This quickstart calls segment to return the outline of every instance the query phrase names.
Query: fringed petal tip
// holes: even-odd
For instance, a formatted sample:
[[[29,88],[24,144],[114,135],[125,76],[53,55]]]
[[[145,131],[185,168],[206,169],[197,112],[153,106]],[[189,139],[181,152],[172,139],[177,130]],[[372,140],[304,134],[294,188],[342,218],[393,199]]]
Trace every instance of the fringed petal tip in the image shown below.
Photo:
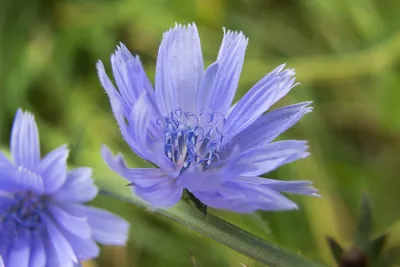
[[[295,76],[296,74],[296,70],[293,68],[289,68],[287,67],[287,63],[283,63],[279,65],[269,73],[272,74],[279,75],[290,76]]]
[[[231,38],[233,39],[238,38],[242,39],[246,42],[248,42],[248,37],[246,37],[244,33],[241,31],[237,31],[228,29],[225,27],[223,27],[224,38]]]
[[[313,182],[311,181],[286,181],[286,185],[284,184],[280,185],[283,187],[278,190],[281,192],[293,194],[298,194],[311,196],[318,197],[322,197],[318,194],[318,190],[312,186]]]
[[[314,107],[310,106],[313,102],[311,101],[306,101],[308,102],[304,102],[305,106],[304,105],[300,111],[300,114],[303,115],[304,115],[313,111],[314,109]]]
[[[34,121],[34,116],[31,112],[27,111],[25,111],[21,108],[18,108],[16,115],[16,119],[21,119],[22,117],[26,117],[28,119],[32,121],[33,119]]]
[[[139,56],[134,56],[125,45],[121,42],[120,42],[114,52],[111,56],[110,60],[115,66],[115,68],[122,68],[125,64],[132,63],[141,66],[140,59],[139,61]]]
[[[185,29],[183,30],[195,28],[197,29],[197,27],[195,23],[195,22],[190,23],[186,24],[182,24],[177,22],[175,22],[175,24],[174,28],[171,29]]]
[[[313,187],[313,182],[311,181],[303,181],[304,182],[303,187],[304,192],[303,192],[300,194],[307,195],[321,198],[322,197],[318,192],[319,190]],[[303,182],[302,181],[298,181],[301,182]]]
[[[129,50],[125,45],[124,43],[120,42],[119,43],[114,53],[114,54],[123,53],[131,54]]]
[[[96,68],[98,75],[100,79],[101,82],[102,80],[102,75],[105,75],[105,70],[103,62],[101,60],[97,60],[96,64]]]
[[[299,206],[295,203],[293,201],[292,203],[282,206],[281,207],[279,210],[275,210],[278,211],[282,211],[295,210],[299,210]]]
[[[15,164],[24,166],[24,167],[32,169],[35,168],[40,161],[40,153],[39,134],[35,119],[32,113],[23,110],[19,108],[15,116],[13,125],[11,133],[10,146],[11,153]]]
[[[163,38],[164,39],[169,37],[169,35],[175,32],[188,31],[189,31],[193,30],[197,32],[198,31],[197,28],[196,24],[194,22],[186,24],[183,24],[175,22],[175,26],[164,32],[162,36]]]
[[[232,53],[232,52],[236,53],[235,50],[239,50],[243,55],[244,58],[245,51],[248,44],[249,39],[245,36],[243,32],[239,31],[228,30],[224,27],[223,26],[223,31],[224,33],[223,38],[217,59],[217,62],[221,62],[221,61],[228,53]]]
[[[280,65],[273,70],[267,75],[269,75],[278,77],[279,82],[281,85],[281,87],[285,87],[289,89],[287,91],[284,95],[291,89],[296,86],[300,85],[300,81],[295,83],[296,77],[295,79],[296,73],[295,69],[289,68],[284,68],[286,67],[286,63]]]

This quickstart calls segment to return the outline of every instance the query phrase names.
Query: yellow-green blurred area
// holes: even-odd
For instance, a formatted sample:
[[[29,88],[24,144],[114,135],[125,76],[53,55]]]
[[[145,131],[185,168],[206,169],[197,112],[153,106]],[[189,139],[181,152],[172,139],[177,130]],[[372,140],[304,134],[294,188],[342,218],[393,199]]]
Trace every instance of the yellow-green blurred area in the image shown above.
[[[210,211],[253,233],[318,261],[332,263],[324,237],[329,234],[346,245],[350,242],[362,195],[367,192],[372,199],[376,233],[391,231],[389,245],[400,243],[400,28],[400,1],[388,0],[171,0],[148,1],[142,0],[85,1],[71,0],[0,0],[0,138],[2,147],[7,147],[13,116],[18,107],[32,111],[36,116],[40,131],[43,154],[63,143],[69,143],[72,149],[70,164],[92,166],[99,185],[112,184],[124,192],[127,182],[110,171],[99,155],[101,144],[107,144],[115,151],[121,151],[128,158],[131,166],[144,166],[145,162],[132,153],[121,137],[106,95],[97,78],[95,64],[98,59],[102,59],[111,75],[109,57],[121,40],[134,54],[139,54],[149,76],[153,80],[158,47],[163,32],[178,23],[196,22],[200,32],[203,54],[207,65],[215,60],[222,37],[222,27],[242,31],[250,38],[237,98],[244,94],[261,78],[279,64],[286,63],[297,71],[297,77],[301,84],[275,106],[280,106],[308,100],[314,101],[314,110],[281,138],[309,140],[312,154],[309,158],[284,166],[266,177],[290,180],[301,179],[312,180],[323,198],[291,196],[300,206],[299,211],[242,215],[219,211]],[[111,267],[195,266],[194,258],[203,266],[261,266],[245,257],[169,220],[129,204],[99,196],[93,204],[115,211],[131,222],[129,241],[126,247],[105,247],[99,258],[84,265]]]

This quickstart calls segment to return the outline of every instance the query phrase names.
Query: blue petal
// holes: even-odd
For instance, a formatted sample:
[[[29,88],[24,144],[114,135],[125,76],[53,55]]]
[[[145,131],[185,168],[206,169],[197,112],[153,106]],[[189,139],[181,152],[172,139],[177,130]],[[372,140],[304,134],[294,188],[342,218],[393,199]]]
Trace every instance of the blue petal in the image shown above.
[[[196,102],[196,98],[200,82],[204,69],[200,40],[196,26],[194,23],[186,26],[178,25],[164,34],[163,39],[159,48],[157,61],[155,83],[156,95],[156,99],[161,112],[165,116],[179,107],[185,111],[194,112]]]
[[[129,120],[131,116],[133,106],[128,106],[132,104],[129,99],[126,100],[122,98],[119,92],[115,88],[111,81],[105,72],[104,67],[100,60],[97,64],[98,75],[101,83],[103,87],[106,91],[109,97],[110,102],[114,115],[121,130],[121,132],[125,140],[136,154],[143,158],[147,159],[147,156],[143,152],[143,145],[137,142],[135,135],[131,135],[130,125],[126,123],[127,118]],[[141,102],[148,99],[142,99],[148,97],[145,90],[143,91],[140,96],[142,98]],[[147,109],[143,112],[147,113]],[[146,116],[150,116],[151,112]],[[135,104],[136,106],[137,102],[136,100]]]
[[[285,65],[281,65],[267,75],[251,88],[249,92],[241,99],[240,99],[235,107],[229,115],[227,121],[223,130],[226,135],[232,137],[239,133],[250,125],[276,102],[288,92],[294,85],[294,70],[289,69],[282,71]]]
[[[208,101],[210,90],[213,90],[215,82],[219,68],[218,62],[214,62],[206,69],[200,82],[199,89],[197,93],[197,100],[195,105],[196,107],[196,112],[199,113],[203,111],[206,107],[206,103],[210,102]]]
[[[113,214],[105,210],[100,209],[92,207],[84,207],[86,211],[86,215],[89,223],[92,229],[93,237],[94,239],[102,244],[107,245],[119,245],[121,246],[126,244],[128,236],[129,223],[120,217]]]
[[[52,151],[44,157],[37,168],[39,173],[43,179],[44,188],[46,193],[50,194],[55,192],[60,189],[65,182],[66,178],[67,168],[67,160],[69,151],[65,145],[64,145]]]
[[[133,140],[136,144],[135,145],[140,152],[142,154],[147,156],[151,153],[147,138],[148,129],[150,122],[154,119],[154,115],[151,111],[149,107],[150,107],[149,100],[147,94],[142,94],[134,106],[128,119],[129,125],[127,126],[129,130]]]
[[[68,212],[77,216],[86,217],[92,230],[92,237],[97,241],[105,245],[125,245],[127,238],[129,227],[129,223],[120,217],[113,214],[107,211],[97,208],[82,205],[78,204],[63,206]]]
[[[162,169],[142,168],[133,168],[135,169],[130,169],[126,172],[124,177],[130,181],[132,186],[147,187],[153,186],[154,185],[160,181],[165,179],[169,179],[170,178]]]
[[[196,197],[206,205],[218,209],[223,209],[235,212],[242,213],[252,213],[258,209],[258,205],[253,203],[248,202],[244,195],[240,197],[236,193],[237,200],[228,199],[224,197],[219,193],[197,192],[192,192]]]
[[[312,108],[308,107],[312,102],[305,102],[303,103],[295,104],[271,111],[257,119],[255,122],[233,138],[230,142],[230,151],[235,145],[239,145],[240,151],[244,151],[268,144],[285,131],[291,127],[301,119],[307,113],[311,112]]]
[[[0,166],[2,166],[3,165],[9,167],[7,166],[11,166],[13,165],[7,157],[0,151]]]
[[[78,217],[69,213],[60,207],[51,203],[47,203],[46,207],[51,214],[54,221],[58,224],[59,228],[64,230],[67,232],[82,238],[91,238],[91,229],[85,217]]]
[[[149,203],[154,208],[163,208],[170,207],[176,204],[180,200],[182,196],[183,188],[179,186],[175,185],[174,180],[169,177],[166,177],[155,184],[151,186],[147,187],[141,187],[137,186],[133,188],[134,193],[145,201]]]
[[[112,109],[113,112],[115,117],[126,116],[130,113],[131,109],[131,106],[128,106],[129,100],[123,100],[120,94],[111,81],[105,71],[104,64],[100,61],[98,61],[96,65],[97,70],[99,79],[102,86],[105,90],[108,95]]]
[[[150,203],[154,208],[171,206],[180,200],[182,192],[182,187],[174,185],[174,179],[173,175],[177,176],[178,172],[169,174],[162,169],[148,168],[134,168],[132,169],[127,167],[122,156],[120,155],[113,157],[108,148],[104,146],[102,150],[102,155],[107,164],[116,172],[131,182],[135,193],[144,200]]]
[[[237,181],[224,183],[219,189],[217,193],[199,192],[193,192],[194,195],[205,204],[212,207],[243,213],[249,213],[258,210],[288,210],[297,208],[296,204],[278,192],[267,187],[261,187],[255,184],[248,183],[238,180]]]
[[[73,249],[75,254],[79,260],[80,261],[88,260],[90,259],[97,258],[99,254],[100,250],[98,246],[92,238],[86,238],[86,239],[81,237],[72,235],[68,233],[64,233],[65,237],[67,238]],[[81,264],[77,263],[73,266],[81,266],[79,265]]]
[[[4,267],[4,265],[1,255],[0,258],[0,267]]]
[[[309,181],[282,181],[260,177],[241,177],[236,180],[244,183],[267,188],[279,192],[295,194],[315,196],[319,196],[316,189],[311,186],[313,182]]]
[[[113,157],[108,148],[104,146],[102,152],[103,157],[108,165],[116,172],[130,181],[135,188],[134,191],[139,197],[148,202],[154,207],[166,207],[171,206],[177,202],[178,202],[181,197],[182,191],[182,187],[176,187],[173,182],[174,179],[173,175],[177,176],[179,172],[168,174],[162,169],[142,168],[132,169],[128,168],[125,163],[122,156],[120,155]]]
[[[130,134],[132,144],[131,147],[135,146],[139,152],[152,161],[154,158],[152,153],[157,145],[157,141],[163,139],[163,135],[162,130],[157,123],[157,115],[151,105],[151,101],[147,94],[143,93],[133,107],[130,114],[127,118],[128,122],[124,130],[129,132],[123,132],[124,137]],[[122,123],[121,121],[120,126],[122,132]]]
[[[40,237],[34,237],[36,238],[32,238],[31,245],[31,252],[29,264],[29,267],[45,267],[46,263],[46,254],[42,238]]]
[[[36,173],[33,172],[21,166],[17,167],[17,174],[15,178],[16,183],[17,181],[17,186],[21,189],[31,190],[35,192],[40,194],[43,193],[44,189],[44,185],[43,178]]]
[[[23,112],[20,108],[16,114],[12,130],[10,143],[11,153],[15,163],[17,164],[33,170],[36,168],[40,160],[40,151],[39,136],[37,126],[34,119],[33,115],[27,112]]]
[[[145,129],[146,135],[145,134],[146,144],[151,143],[151,139],[161,138],[161,132],[156,122],[157,118],[160,118],[159,112],[155,104],[154,93],[150,90],[141,90],[141,93],[137,97],[132,95],[126,96],[131,88],[120,88],[121,93],[124,92],[124,97],[117,91],[105,72],[104,66],[100,60],[97,64],[98,75],[102,85],[108,94],[111,106],[115,117],[121,130],[123,136],[126,141],[139,156],[146,158],[146,155],[141,152],[143,148],[140,143],[138,144],[135,135],[131,136],[130,125],[125,122],[131,120],[132,109],[135,107],[142,107],[144,103],[146,106],[144,112],[147,117],[149,117],[147,128]],[[140,99],[141,103],[137,103]]]
[[[237,41],[238,40],[236,40],[239,35],[243,35],[243,33],[229,30],[227,32],[225,27],[223,27],[223,32],[224,34],[222,42],[218,53],[217,60],[220,60],[227,56],[233,51],[231,50],[230,50],[233,43]]]
[[[74,224],[74,222],[70,220],[65,220],[64,227],[60,229],[63,235],[68,241],[74,252],[78,260],[81,261],[90,259],[98,257],[99,252],[99,248],[93,239],[92,229],[89,225],[85,210],[82,209],[83,206],[78,205],[74,204],[62,204],[63,213],[67,213],[69,217],[71,216],[77,218],[84,218],[86,226],[83,227],[83,229],[77,229],[81,226],[81,222],[77,221],[77,225],[67,225],[70,224]],[[72,266],[80,266],[80,263],[76,263]]]
[[[7,263],[8,253],[12,247],[7,240],[0,238],[0,257],[2,257],[2,259],[3,263]]]
[[[128,101],[130,100],[123,100],[120,94],[111,81],[105,71],[104,65],[101,61],[97,61],[96,66],[97,70],[99,79],[102,86],[104,88],[110,99],[111,105],[115,101],[120,103],[123,104],[122,113],[125,114],[129,114],[130,111],[132,107],[127,104],[132,104]],[[115,112],[113,108],[114,114],[116,116]]]
[[[240,33],[229,31],[225,32],[224,28],[224,35],[222,43],[216,63],[210,65],[202,79],[197,101],[199,102],[199,106],[207,110],[214,112],[218,111],[226,114],[233,100],[238,84],[244,60],[245,52],[247,46],[248,40],[240,31]]]
[[[192,192],[193,191],[198,191],[215,192],[220,186],[224,181],[230,180],[234,177],[241,171],[241,167],[235,160],[231,160],[219,164],[211,165],[207,171],[187,171],[182,173],[177,179],[175,183],[176,186],[180,186],[187,189]]]
[[[44,191],[44,187],[42,177],[35,173],[27,169],[22,166],[14,167],[16,166],[0,165],[0,190],[4,190],[10,192],[15,192],[23,190],[30,190],[40,194]]]
[[[148,168],[141,169],[135,168],[127,168],[126,164],[122,155],[118,154],[114,157],[109,149],[105,145],[102,148],[102,156],[106,163],[108,164],[110,168],[123,177],[127,179],[133,183],[140,186],[147,186],[151,185],[155,183],[160,179],[168,174],[171,177],[176,177],[180,173],[175,171],[171,168],[173,167],[171,161],[168,160],[162,152],[158,154],[154,153],[154,162],[156,162],[158,166],[162,167],[162,169]],[[156,158],[164,158],[158,160]]]
[[[15,188],[16,184],[16,168],[2,152],[0,152],[0,190],[13,191],[16,189],[18,190],[20,188]]]
[[[148,97],[149,113],[154,113],[154,120],[151,120],[149,124],[148,131],[152,138],[162,138],[161,132],[156,122],[156,118],[162,117],[160,114],[155,98],[155,93],[138,57],[134,57],[124,45],[120,44],[114,55],[111,58],[114,76],[116,80],[121,97],[121,102],[124,107],[124,116],[129,119],[132,109],[143,93]],[[103,76],[104,74],[104,67],[100,66],[100,71],[103,67]]]
[[[205,172],[201,171],[195,172],[197,171],[189,172],[191,171],[184,172],[179,176],[177,180],[176,185],[187,189],[192,192],[197,190],[211,192],[217,190],[227,175],[229,178],[229,174],[223,171],[216,171],[208,170]]]
[[[155,104],[155,95],[151,83],[148,78],[138,57],[134,57],[125,46],[121,43],[115,52],[111,57],[112,68],[113,70],[113,75],[116,81],[121,97],[122,102],[125,108],[125,116],[129,115],[132,108],[143,92],[147,92],[151,101],[153,108],[157,111],[157,107]],[[105,75],[104,73],[100,75]]]
[[[149,104],[149,100],[146,94],[142,94],[139,98],[132,110],[130,116],[126,119],[122,116],[116,117],[121,130],[123,136],[132,149],[137,154],[143,158],[147,160],[155,162],[155,156],[153,158],[154,150],[157,146],[156,140],[153,139],[156,134],[149,135],[149,129],[161,131],[160,128],[153,127],[155,123],[156,125],[156,120],[154,112],[153,113]]]
[[[282,165],[301,158],[307,157],[310,154],[306,152],[308,148],[306,141],[288,140],[276,142],[241,153],[235,156],[232,160],[236,162],[237,166],[241,166],[237,168],[242,176],[257,176],[271,171]]]
[[[60,266],[61,264],[60,259],[58,256],[56,249],[52,244],[49,239],[45,239],[47,240],[44,240],[44,243],[46,255],[46,267]],[[73,265],[70,260],[69,262],[65,262],[63,263],[65,266],[72,267]]]
[[[122,108],[120,104],[116,99],[112,99],[110,98],[111,105],[114,112],[115,117],[120,128],[122,136],[134,152],[139,156],[143,158],[148,160],[149,159],[149,155],[143,154],[143,150],[145,153],[148,149],[144,146],[146,146],[146,143],[142,144],[141,142],[140,144],[136,135],[138,131],[143,132],[141,133],[145,134],[145,130],[141,129],[136,129],[136,134],[133,134],[131,130],[132,130],[132,126],[128,124],[126,119],[123,114]],[[140,114],[143,116],[147,114],[145,112]],[[146,139],[144,135],[141,139]],[[150,120],[146,120],[147,123]]]
[[[12,167],[0,165],[0,190],[8,191],[9,192],[13,192],[21,190],[18,183],[22,181],[20,179],[18,182],[18,178],[16,169],[14,166],[10,166]]]
[[[92,168],[82,167],[69,171],[68,171],[66,180],[62,187],[56,192],[51,196],[52,200],[59,202],[66,202],[71,201],[86,202],[92,200],[96,196],[98,192],[98,188],[93,184],[93,179],[91,178],[92,172]]]
[[[54,254],[57,258],[58,262],[63,264],[63,266],[72,266],[73,262],[77,262],[78,261],[74,252],[71,246],[68,241],[58,228],[52,219],[46,215],[42,213],[42,219],[46,225],[46,228],[49,240],[49,246],[54,250]],[[57,266],[59,265],[54,265]]]
[[[309,181],[283,181],[265,178],[259,177],[241,177],[237,180],[256,186],[266,187],[275,191],[280,192],[296,194],[308,195],[315,196],[319,196],[316,189],[311,186],[313,182]]]
[[[7,267],[30,267],[29,265],[29,261],[30,253],[31,249],[29,245],[25,240],[14,240],[14,243],[10,249],[9,252],[6,264]]]

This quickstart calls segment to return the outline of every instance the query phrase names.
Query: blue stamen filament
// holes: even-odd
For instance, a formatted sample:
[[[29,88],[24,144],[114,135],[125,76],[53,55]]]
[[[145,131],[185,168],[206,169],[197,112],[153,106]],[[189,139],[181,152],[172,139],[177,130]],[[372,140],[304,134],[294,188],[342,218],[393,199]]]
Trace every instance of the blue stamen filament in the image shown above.
[[[164,127],[164,143],[165,155],[174,163],[181,167],[180,171],[181,173],[191,167],[199,167],[203,170],[207,170],[213,162],[219,160],[218,151],[221,147],[223,135],[220,131],[225,122],[225,117],[220,113],[214,112],[202,112],[197,115],[189,112],[184,112],[179,108],[162,119]],[[208,114],[209,117],[203,117]]]

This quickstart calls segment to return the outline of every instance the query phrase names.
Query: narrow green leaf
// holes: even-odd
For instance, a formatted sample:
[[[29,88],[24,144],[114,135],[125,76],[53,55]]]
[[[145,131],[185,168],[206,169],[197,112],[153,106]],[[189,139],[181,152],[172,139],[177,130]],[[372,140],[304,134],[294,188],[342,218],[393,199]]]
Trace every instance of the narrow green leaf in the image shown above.
[[[370,241],[369,252],[369,256],[373,262],[374,261],[377,260],[380,255],[383,248],[384,247],[387,235],[385,234],[382,235]]]
[[[368,248],[370,236],[371,236],[372,228],[372,213],[368,196],[364,196],[362,200],[360,217],[359,218],[356,230],[355,239],[355,243],[359,248],[364,249],[364,250]]]
[[[343,250],[341,246],[332,238],[331,237],[327,237],[327,241],[331,250],[332,254],[333,255],[336,262],[339,265],[341,261],[343,254]]]
[[[316,267],[320,265],[302,257],[294,253],[258,237],[244,230],[209,213],[205,216],[202,212],[197,209],[193,203],[182,201],[173,207],[168,209],[160,209],[153,211],[175,221],[189,228],[226,246],[248,257],[267,265],[271,267]],[[118,194],[104,190],[100,190],[100,194],[107,195],[139,206],[145,208],[149,208],[144,202],[132,196]]]

